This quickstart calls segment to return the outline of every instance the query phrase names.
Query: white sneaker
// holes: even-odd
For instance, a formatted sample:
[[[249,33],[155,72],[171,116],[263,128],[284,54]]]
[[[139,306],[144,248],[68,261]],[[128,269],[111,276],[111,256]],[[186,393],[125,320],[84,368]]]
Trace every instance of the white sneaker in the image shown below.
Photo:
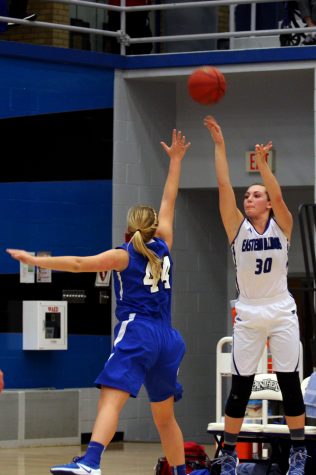
[[[294,451],[293,446],[290,451],[289,465],[289,469],[287,473],[287,475],[304,475],[304,470],[307,457],[308,457],[306,448],[295,450]]]
[[[71,475],[101,475],[101,471],[100,467],[92,467],[87,465],[84,461],[84,457],[74,457],[73,461],[69,464],[59,465],[51,467],[50,472],[55,475],[66,475],[64,474]]]
[[[227,452],[223,450],[222,450],[220,455],[217,459],[213,460],[213,465],[217,464],[221,465],[221,472],[220,470],[221,475],[237,475],[237,467],[239,463],[239,459],[238,459],[236,451],[231,452]]]

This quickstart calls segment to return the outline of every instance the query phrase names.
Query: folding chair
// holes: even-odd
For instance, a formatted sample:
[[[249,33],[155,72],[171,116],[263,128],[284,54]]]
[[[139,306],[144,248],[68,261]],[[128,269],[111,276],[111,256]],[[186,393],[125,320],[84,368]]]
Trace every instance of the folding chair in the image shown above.
[[[265,347],[257,368],[250,400],[262,400],[262,414],[254,419],[260,419],[261,423],[254,423],[244,422],[240,431],[253,432],[262,432],[266,426],[272,426],[271,430],[276,426],[282,426],[282,424],[269,424],[269,418],[268,409],[269,401],[282,401],[282,397],[275,373],[268,373],[268,366],[267,347]],[[216,360],[216,421],[208,424],[208,430],[223,430],[224,426],[223,415],[223,378],[231,376],[231,359],[232,337],[228,336],[220,339],[217,345]],[[299,369],[300,379],[302,382],[303,374],[302,343],[300,346],[300,352]],[[278,415],[270,416],[274,418],[284,416]],[[288,427],[284,424],[284,430]]]

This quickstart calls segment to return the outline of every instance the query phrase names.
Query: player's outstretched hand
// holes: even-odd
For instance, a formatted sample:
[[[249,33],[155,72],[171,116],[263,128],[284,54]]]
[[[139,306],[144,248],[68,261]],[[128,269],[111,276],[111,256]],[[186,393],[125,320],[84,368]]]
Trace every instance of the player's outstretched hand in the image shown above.
[[[204,124],[209,131],[215,144],[219,145],[224,144],[224,140],[222,132],[220,127],[213,116],[206,116],[204,120]]]
[[[269,141],[266,145],[260,144],[256,144],[255,149],[255,155],[258,166],[261,163],[265,163],[266,161],[266,157],[267,153],[271,150],[273,146],[272,141]]]
[[[172,142],[170,147],[164,142],[160,142],[163,148],[166,152],[169,155],[170,159],[175,159],[182,160],[191,144],[190,142],[186,142],[186,138],[185,135],[182,135],[182,132],[175,129],[173,129],[172,136]]]
[[[34,265],[34,256],[31,254],[23,250],[13,249],[7,249],[6,251],[10,254],[12,258],[17,260],[25,264]]]

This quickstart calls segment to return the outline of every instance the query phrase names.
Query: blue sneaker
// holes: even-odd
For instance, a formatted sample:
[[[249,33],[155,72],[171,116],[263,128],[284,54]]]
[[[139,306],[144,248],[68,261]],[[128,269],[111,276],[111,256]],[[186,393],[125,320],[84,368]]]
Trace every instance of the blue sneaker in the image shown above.
[[[221,452],[221,456],[214,460],[212,464],[220,464],[221,466],[221,470],[220,474],[223,475],[237,475],[237,467],[239,462],[236,451],[230,452],[229,452],[222,450]]]
[[[55,475],[66,475],[64,474],[71,475],[101,475],[101,471],[99,466],[92,467],[88,465],[84,462],[84,456],[79,457],[74,457],[73,461],[68,464],[55,466],[51,467],[50,472]]]
[[[287,475],[304,475],[304,469],[307,457],[308,457],[306,448],[303,448],[295,450],[294,451],[293,446],[290,450],[289,465],[289,469],[287,473]]]

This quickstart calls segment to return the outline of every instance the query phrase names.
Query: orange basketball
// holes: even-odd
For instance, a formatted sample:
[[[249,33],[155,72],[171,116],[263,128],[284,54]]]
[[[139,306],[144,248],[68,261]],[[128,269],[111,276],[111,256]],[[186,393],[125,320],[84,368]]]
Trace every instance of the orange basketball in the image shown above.
[[[226,89],[226,81],[224,76],[217,68],[210,66],[205,66],[197,69],[191,74],[188,80],[188,90],[191,98],[201,104],[206,105],[216,103],[225,95]]]

